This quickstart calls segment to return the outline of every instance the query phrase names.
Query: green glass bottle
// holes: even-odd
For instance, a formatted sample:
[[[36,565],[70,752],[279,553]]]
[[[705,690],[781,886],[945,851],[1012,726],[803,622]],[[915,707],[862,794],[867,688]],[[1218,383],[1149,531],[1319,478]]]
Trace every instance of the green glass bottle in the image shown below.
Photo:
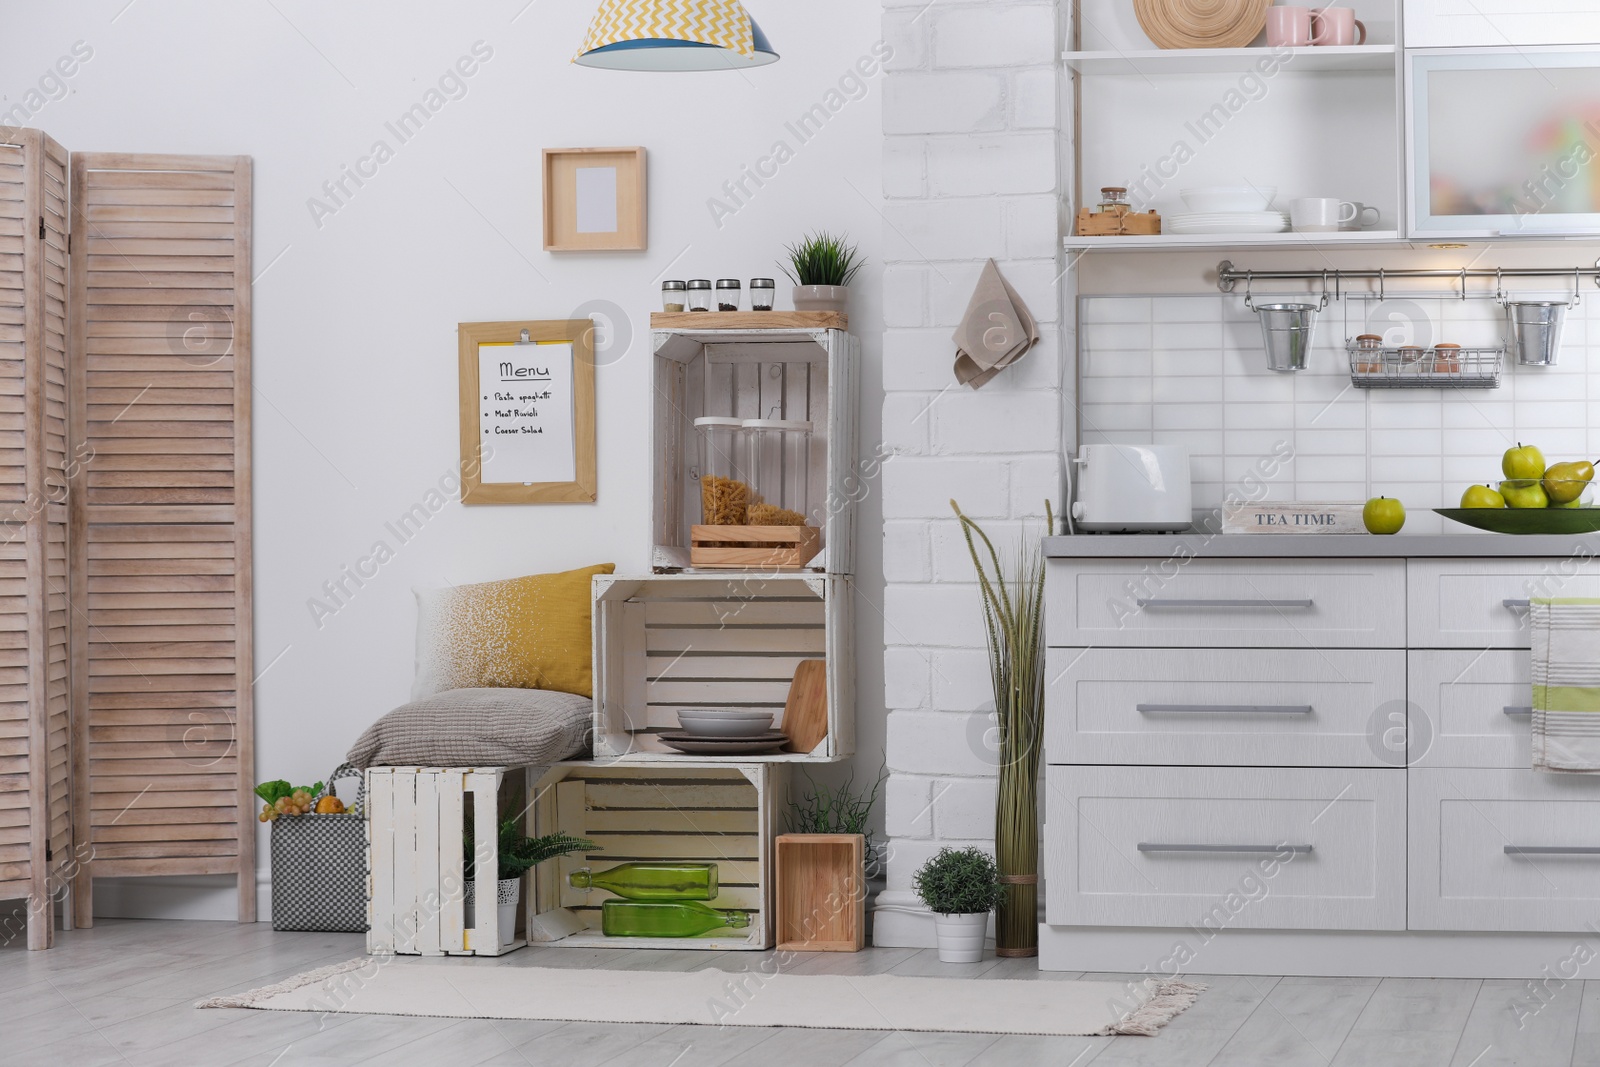
[[[723,927],[742,929],[750,925],[750,917],[746,912],[717,910],[697,901],[657,902],[606,900],[602,906],[602,931],[606,936],[623,937],[695,937]]]
[[[634,862],[624,864],[596,873],[587,868],[581,868],[569,874],[569,885],[580,890],[600,889],[629,900],[644,901],[713,900],[718,892],[718,871],[715,863],[650,863]]]

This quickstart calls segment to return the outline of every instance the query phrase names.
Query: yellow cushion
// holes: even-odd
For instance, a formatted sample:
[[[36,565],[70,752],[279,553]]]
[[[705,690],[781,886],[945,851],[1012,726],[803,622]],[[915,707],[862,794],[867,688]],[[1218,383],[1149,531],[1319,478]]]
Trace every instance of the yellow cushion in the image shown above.
[[[570,571],[418,592],[419,615],[416,676],[412,697],[416,701],[446,690],[468,688],[505,688],[544,689],[592,697],[591,577],[614,572],[615,564],[602,564]]]

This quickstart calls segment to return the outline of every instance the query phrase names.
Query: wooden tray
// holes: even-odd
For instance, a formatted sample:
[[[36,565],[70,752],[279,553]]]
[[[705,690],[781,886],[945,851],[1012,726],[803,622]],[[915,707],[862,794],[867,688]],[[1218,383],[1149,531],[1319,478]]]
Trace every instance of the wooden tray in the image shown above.
[[[691,526],[690,565],[697,568],[801,568],[821,551],[821,530],[808,526],[768,526],[700,525]]]
[[[740,330],[800,328],[809,329],[848,329],[848,314],[840,312],[810,312],[788,311],[752,312],[660,312],[651,314],[650,323],[652,329],[736,329]]]

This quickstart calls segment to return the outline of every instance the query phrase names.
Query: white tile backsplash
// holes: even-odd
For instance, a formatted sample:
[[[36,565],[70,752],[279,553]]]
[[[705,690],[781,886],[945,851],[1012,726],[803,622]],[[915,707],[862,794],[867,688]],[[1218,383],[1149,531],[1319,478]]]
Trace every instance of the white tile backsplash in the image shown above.
[[[1499,345],[1502,315],[1491,301],[1438,294],[1349,298],[1331,303],[1318,317],[1309,369],[1297,374],[1278,374],[1267,369],[1259,325],[1239,294],[1142,297],[1084,297],[1081,302],[1080,369],[1081,434],[1084,442],[1184,444],[1191,452],[1197,507],[1215,507],[1263,457],[1287,442],[1295,454],[1263,487],[1268,500],[1361,500],[1378,493],[1401,497],[1413,510],[1455,504],[1466,484],[1498,481],[1500,453],[1518,441],[1537,444],[1551,460],[1600,454],[1600,352],[1589,358],[1590,315],[1600,344],[1600,299],[1573,309],[1566,324],[1559,366],[1552,368],[1519,367],[1508,357],[1498,390],[1413,389],[1369,390],[1351,387],[1344,348],[1346,338],[1368,332],[1383,334],[1387,343]],[[1258,303],[1306,296],[1259,293]]]

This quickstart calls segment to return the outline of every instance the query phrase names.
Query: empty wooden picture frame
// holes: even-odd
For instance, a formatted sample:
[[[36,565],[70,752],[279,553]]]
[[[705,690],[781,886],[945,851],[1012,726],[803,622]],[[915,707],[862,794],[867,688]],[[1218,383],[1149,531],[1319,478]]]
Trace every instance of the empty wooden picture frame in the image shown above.
[[[597,494],[595,380],[592,320],[574,320],[467,323],[458,324],[462,503],[470,505],[594,502]]]
[[[544,249],[548,251],[590,251],[643,250],[647,249],[645,148],[640,147],[545,149],[543,153],[543,195]]]

